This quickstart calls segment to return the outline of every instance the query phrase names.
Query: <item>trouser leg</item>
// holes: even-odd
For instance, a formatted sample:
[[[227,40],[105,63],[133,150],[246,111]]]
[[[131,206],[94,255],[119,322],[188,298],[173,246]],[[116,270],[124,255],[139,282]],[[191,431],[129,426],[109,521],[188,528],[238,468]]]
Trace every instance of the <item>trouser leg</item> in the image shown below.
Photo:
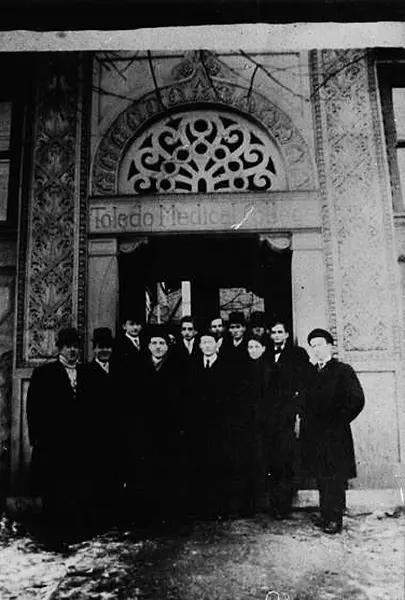
[[[321,517],[324,524],[332,521],[336,521],[341,526],[346,503],[346,480],[339,477],[318,477],[318,485]]]

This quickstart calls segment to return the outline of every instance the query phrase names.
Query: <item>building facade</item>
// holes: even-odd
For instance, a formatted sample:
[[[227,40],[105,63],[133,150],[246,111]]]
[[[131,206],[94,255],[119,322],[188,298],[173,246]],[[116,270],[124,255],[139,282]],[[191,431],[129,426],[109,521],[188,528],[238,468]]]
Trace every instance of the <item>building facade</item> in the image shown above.
[[[27,79],[13,77],[0,102],[0,153],[2,214],[0,284],[2,315],[0,323],[0,470],[13,489],[24,489],[30,454],[25,416],[25,397],[32,369],[55,355],[55,336],[60,327],[74,324],[84,337],[88,357],[92,328],[104,325],[118,331],[121,313],[129,304],[142,307],[151,320],[175,319],[189,309],[202,319],[235,308],[265,310],[269,318],[279,314],[290,324],[294,340],[305,346],[307,333],[314,327],[326,327],[335,335],[338,356],[355,367],[366,392],[366,408],[353,425],[359,474],[352,486],[366,488],[396,487],[400,483],[405,450],[404,378],[405,226],[401,182],[405,182],[405,99],[400,76],[402,55],[365,49],[269,52],[260,47],[256,52],[233,51],[48,53],[2,57],[12,73],[25,71]]]

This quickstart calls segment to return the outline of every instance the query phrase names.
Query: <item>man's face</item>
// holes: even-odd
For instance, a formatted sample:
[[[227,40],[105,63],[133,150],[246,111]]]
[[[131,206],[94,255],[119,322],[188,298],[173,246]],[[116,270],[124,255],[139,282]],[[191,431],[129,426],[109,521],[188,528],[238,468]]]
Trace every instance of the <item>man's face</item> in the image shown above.
[[[216,318],[218,319],[213,319],[211,322],[210,329],[214,336],[218,339],[223,336],[224,330],[224,326],[223,322],[221,318]]]
[[[252,332],[255,336],[259,336],[260,337],[264,335],[265,331],[265,327],[263,326],[255,325],[257,326],[252,327]]]
[[[275,324],[271,329],[271,331],[270,336],[274,344],[282,344],[286,341],[289,336],[288,331],[287,333],[283,324]]]
[[[123,324],[123,328],[128,335],[132,337],[136,337],[140,335],[142,328],[142,324],[134,320],[129,319]]]
[[[157,359],[161,359],[165,356],[168,351],[168,344],[165,338],[159,337],[151,337],[148,347],[153,357]]]
[[[59,350],[59,354],[62,355],[65,360],[69,363],[73,365],[78,360],[79,356],[79,348],[77,344],[75,343],[70,343],[65,345]]]
[[[317,338],[313,338],[310,343],[310,346],[313,352],[313,354],[317,362],[324,362],[330,359],[332,355],[332,345],[327,342],[322,336]]]
[[[200,344],[200,348],[204,356],[210,356],[214,355],[217,351],[217,342],[213,334],[212,336],[209,335],[204,335],[201,337]]]
[[[251,358],[255,360],[261,357],[265,350],[265,346],[260,343],[259,341],[255,340],[249,340],[248,345],[248,352]]]
[[[246,329],[247,328],[243,325],[238,323],[234,323],[229,325],[229,332],[232,338],[237,341],[238,340],[242,339]]]
[[[103,363],[105,363],[109,361],[112,353],[112,346],[99,345],[97,344],[94,348],[94,355],[97,360]]]
[[[186,321],[182,323],[181,328],[181,334],[184,339],[188,341],[189,341],[195,337],[197,332],[192,322],[190,322]]]

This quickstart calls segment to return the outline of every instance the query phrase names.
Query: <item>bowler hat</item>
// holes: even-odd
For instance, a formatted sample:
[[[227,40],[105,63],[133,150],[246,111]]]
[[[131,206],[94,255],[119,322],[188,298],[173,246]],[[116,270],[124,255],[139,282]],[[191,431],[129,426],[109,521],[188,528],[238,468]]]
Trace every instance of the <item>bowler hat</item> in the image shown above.
[[[93,334],[92,342],[94,347],[98,345],[98,346],[107,347],[113,346],[113,337],[110,328],[105,327],[102,327],[94,329]]]
[[[329,344],[333,345],[334,341],[332,335],[326,330],[321,328],[318,328],[314,329],[309,333],[307,338],[308,344],[310,343],[312,339],[317,338],[324,338],[328,344]]]
[[[246,325],[245,324],[245,317],[243,312],[231,312],[229,316],[229,322],[228,320],[229,325],[236,324]]]
[[[66,328],[62,328],[58,333],[56,341],[56,345],[59,350],[65,346],[75,345],[80,346],[80,339],[76,329],[71,327]]]

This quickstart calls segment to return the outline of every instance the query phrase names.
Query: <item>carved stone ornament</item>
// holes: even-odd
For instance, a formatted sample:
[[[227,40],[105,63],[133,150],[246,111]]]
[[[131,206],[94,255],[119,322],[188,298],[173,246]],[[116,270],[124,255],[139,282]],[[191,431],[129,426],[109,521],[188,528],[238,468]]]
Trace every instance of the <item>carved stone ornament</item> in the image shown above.
[[[345,351],[379,355],[383,352],[392,352],[396,334],[393,320],[395,300],[393,267],[388,258],[393,250],[393,231],[390,222],[390,202],[382,149],[383,145],[378,114],[377,92],[373,69],[366,51],[361,50],[317,52],[314,65],[315,109],[317,127],[318,159],[325,217],[324,228],[326,259],[328,275],[329,305],[333,310],[331,317],[332,330]]]
[[[146,189],[165,192],[171,169],[184,167],[187,172],[177,178],[176,191],[180,192],[179,181],[188,182],[192,179],[191,189],[198,189],[199,181],[203,192],[207,181],[207,188],[222,185],[226,177],[221,175],[214,183],[212,175],[216,169],[210,158],[219,166],[226,164],[230,176],[233,166],[238,174],[243,160],[251,170],[258,159],[249,148],[256,150],[260,147],[263,155],[274,160],[276,169],[284,168],[287,188],[293,190],[315,189],[312,157],[303,136],[290,117],[270,100],[254,90],[250,91],[232,82],[217,78],[215,62],[212,58],[196,67],[196,59],[188,58],[183,64],[178,75],[179,81],[145,95],[126,108],[112,124],[100,141],[95,154],[92,173],[92,194],[101,196],[118,194],[124,177],[128,177],[127,192],[133,194]],[[268,162],[263,166],[264,157],[259,170],[269,177],[270,188],[282,174],[273,172]],[[142,163],[136,161],[133,152],[141,150],[144,157],[148,152],[148,143],[151,156]],[[249,185],[260,187],[264,185],[264,179],[257,183],[238,182],[242,189],[249,189]],[[235,177],[232,182],[216,189],[224,191],[234,189]],[[122,175],[122,164],[128,153],[132,155],[125,164],[126,173]],[[148,167],[152,180],[148,183],[144,167]],[[191,163],[198,156],[202,157],[194,169]],[[175,123],[177,119],[180,129],[175,136]],[[207,176],[201,177],[201,170],[205,167]],[[242,121],[247,131],[243,132]],[[189,75],[185,78],[184,68]],[[214,155],[217,148],[219,155]],[[153,125],[157,128],[154,134]]]
[[[134,240],[128,241],[121,241],[119,244],[118,249],[120,253],[128,254],[133,252],[143,245],[148,244],[150,238],[144,237],[141,238],[138,238]]]
[[[78,61],[76,55],[69,59],[60,57],[42,62],[38,79],[38,89],[34,131],[32,179],[28,210],[29,233],[26,251],[26,275],[20,287],[23,295],[19,300],[18,316],[21,321],[18,328],[20,338],[17,347],[18,365],[36,364],[54,355],[56,333],[62,327],[79,324],[77,306],[79,294],[77,287],[80,277],[79,270],[85,273],[81,262],[84,256],[85,241],[83,231],[79,231],[79,221],[75,210],[79,211],[79,191],[76,184],[80,161],[78,131]]]
[[[260,235],[260,241],[268,245],[273,251],[278,252],[282,252],[290,249],[292,244],[292,239],[291,235]]]
[[[273,191],[286,189],[285,167],[279,152],[275,145],[262,129],[236,114],[209,110],[198,110],[172,114],[151,127],[141,134],[130,147],[122,161],[119,177],[119,194],[139,194],[241,191]]]

